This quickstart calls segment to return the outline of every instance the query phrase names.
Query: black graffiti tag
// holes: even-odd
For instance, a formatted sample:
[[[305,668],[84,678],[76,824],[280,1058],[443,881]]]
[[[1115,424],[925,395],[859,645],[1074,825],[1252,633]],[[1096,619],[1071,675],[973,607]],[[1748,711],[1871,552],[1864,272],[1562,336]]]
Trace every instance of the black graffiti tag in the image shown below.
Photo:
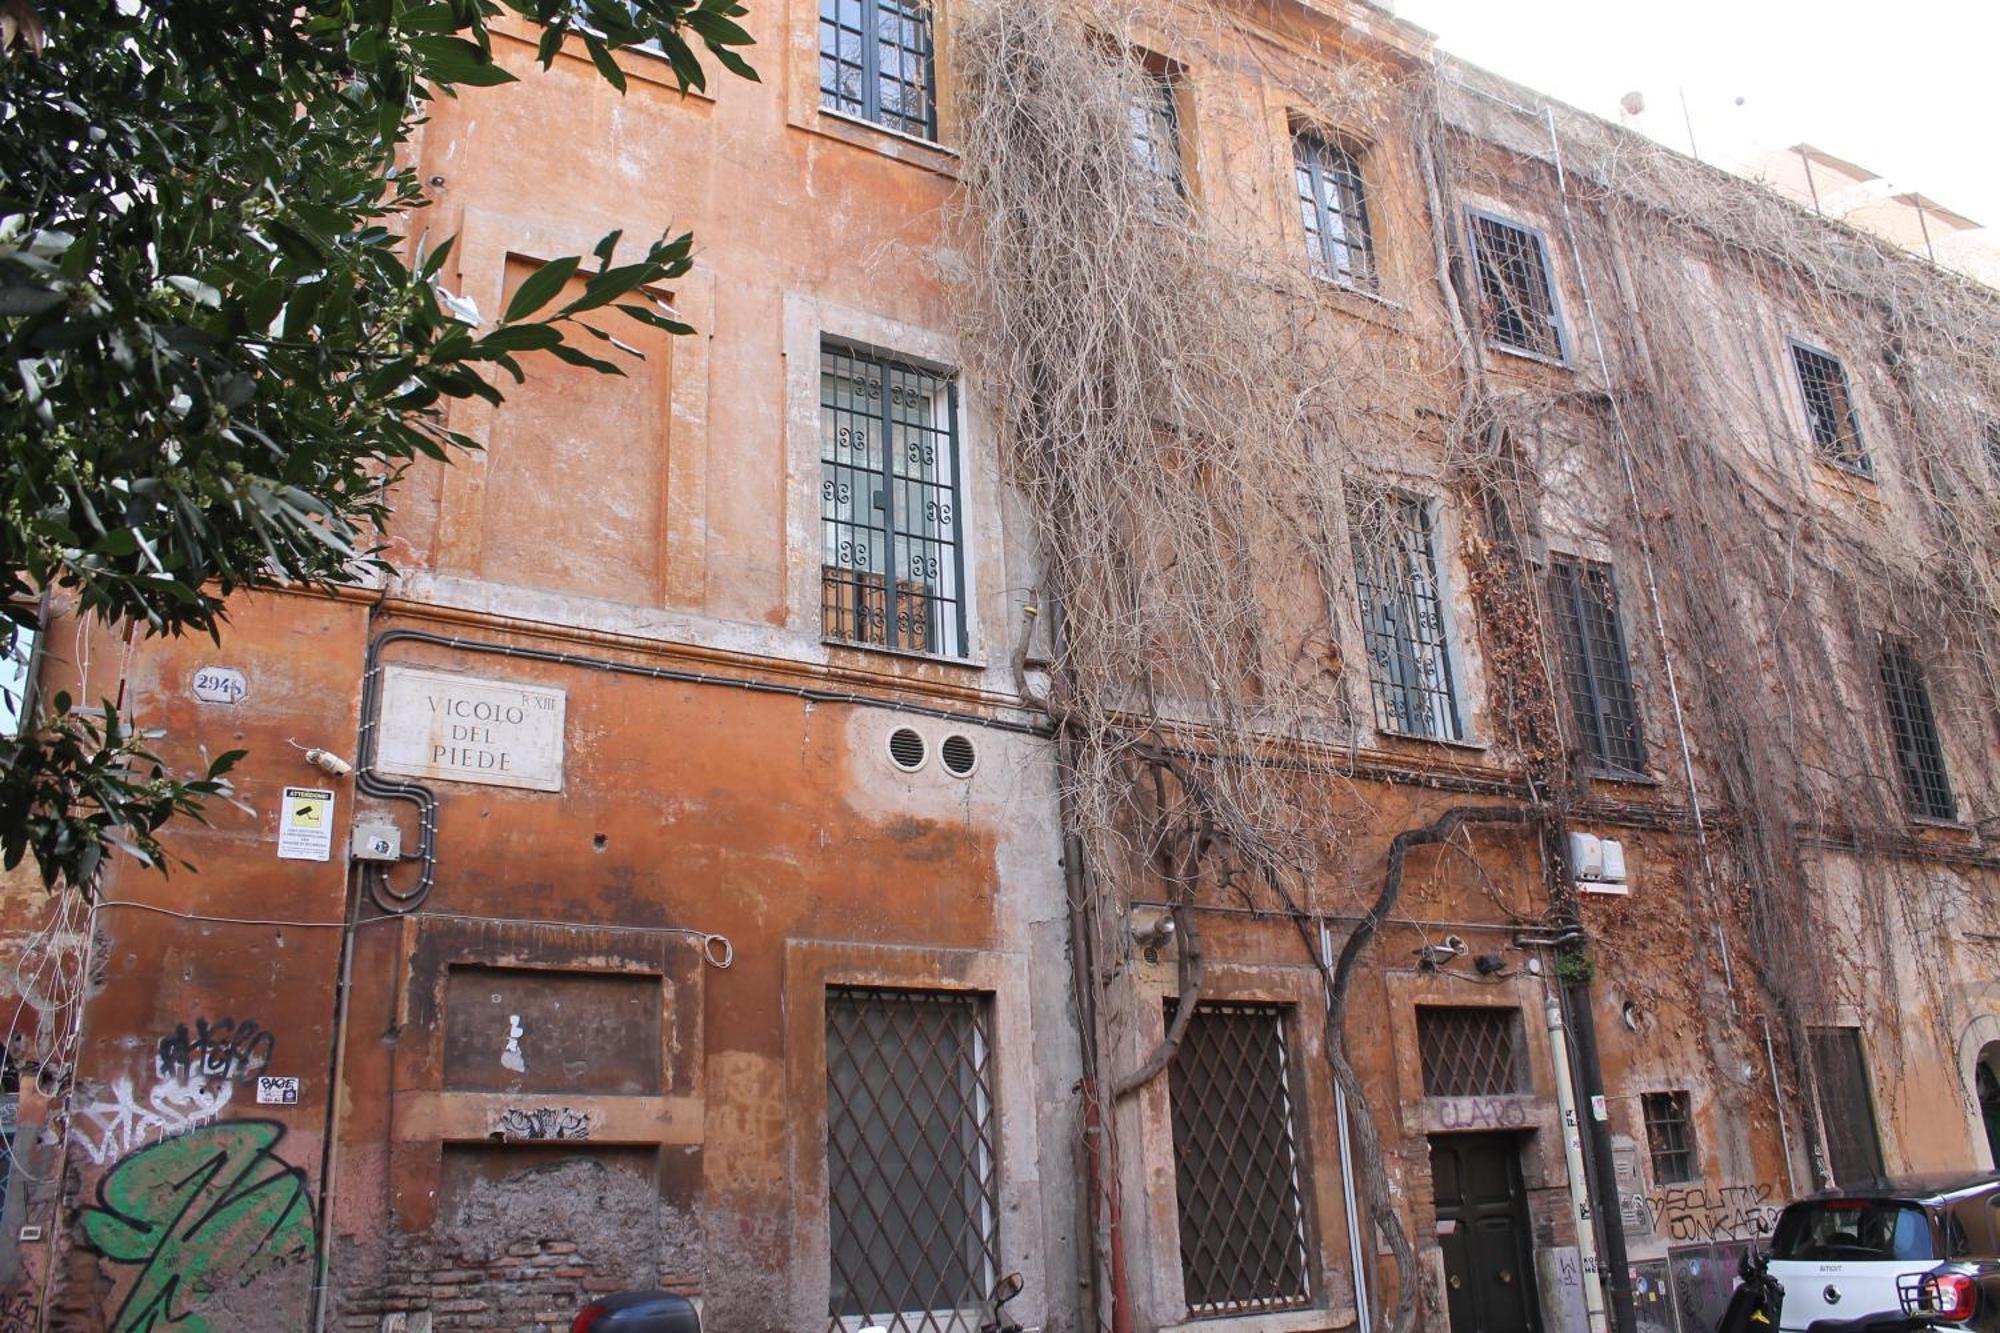
[[[1647,1200],[1670,1240],[1717,1242],[1757,1238],[1771,1233],[1780,1209],[1770,1202],[1774,1187],[1761,1183],[1743,1186],[1691,1187],[1666,1189],[1649,1195]]]
[[[156,1057],[158,1075],[184,1082],[195,1076],[249,1084],[258,1074],[269,1069],[275,1052],[275,1034],[250,1019],[237,1020],[225,1017],[212,1024],[206,1019],[197,1017],[191,1034],[187,1024],[178,1024],[173,1032],[159,1039]]]

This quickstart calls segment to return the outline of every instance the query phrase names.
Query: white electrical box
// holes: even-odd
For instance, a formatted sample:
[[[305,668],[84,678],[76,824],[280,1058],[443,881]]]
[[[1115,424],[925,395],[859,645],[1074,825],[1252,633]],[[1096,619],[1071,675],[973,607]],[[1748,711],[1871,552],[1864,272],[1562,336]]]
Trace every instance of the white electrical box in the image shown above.
[[[1570,867],[1579,891],[1621,895],[1629,892],[1624,852],[1622,842],[1586,833],[1570,832],[1569,837]]]
[[[354,827],[351,840],[351,858],[358,861],[379,862],[395,862],[401,859],[401,828],[392,822],[358,824]]]

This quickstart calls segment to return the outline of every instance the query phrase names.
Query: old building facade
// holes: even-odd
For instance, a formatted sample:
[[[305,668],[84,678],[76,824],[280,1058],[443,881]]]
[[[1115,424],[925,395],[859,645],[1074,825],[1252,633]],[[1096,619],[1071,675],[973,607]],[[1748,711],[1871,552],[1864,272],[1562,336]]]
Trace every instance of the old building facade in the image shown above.
[[[1360,0],[1160,5],[1087,17],[1034,1],[775,0],[752,8],[759,82],[681,95],[663,61],[626,51],[622,97],[575,50],[533,73],[534,28],[504,19],[495,54],[525,81],[436,103],[416,154],[455,247],[445,286],[491,312],[534,271],[614,228],[692,227],[699,260],[667,301],[695,335],[616,328],[646,356],[620,379],[542,359],[501,408],[455,412],[483,449],[399,480],[385,577],[337,596],[277,591],[239,599],[221,643],[132,639],[51,610],[34,665],[39,691],[120,698],[177,761],[246,748],[237,807],[173,837],[194,870],[112,869],[91,904],[13,882],[6,898],[17,1107],[0,1258],[0,1328],[563,1328],[593,1293],[661,1283],[698,1296],[715,1330],[975,1329],[1002,1274],[1024,1279],[1007,1312],[1028,1328],[1274,1332],[1388,1327],[1406,1291],[1421,1329],[1698,1329],[1793,1193],[1877,1172],[1992,1166],[2000,1092],[1997,589],[2000,427],[1992,297],[1782,200],[1433,52],[1429,35]],[[1051,350],[1147,339],[1223,278],[1242,298],[1149,359],[1045,365]],[[1102,197],[994,224],[1096,152],[1122,164]],[[1034,459],[1023,445],[1091,419],[1162,443]],[[1075,419],[1018,386],[1066,374],[1113,388]],[[1112,691],[1080,653],[1115,610],[1132,626]],[[1047,143],[1018,132],[1009,98],[1072,102]],[[1128,283],[1111,309],[1059,283],[1070,228],[1078,271]],[[1192,589],[1236,587],[1240,606],[1177,605]]]

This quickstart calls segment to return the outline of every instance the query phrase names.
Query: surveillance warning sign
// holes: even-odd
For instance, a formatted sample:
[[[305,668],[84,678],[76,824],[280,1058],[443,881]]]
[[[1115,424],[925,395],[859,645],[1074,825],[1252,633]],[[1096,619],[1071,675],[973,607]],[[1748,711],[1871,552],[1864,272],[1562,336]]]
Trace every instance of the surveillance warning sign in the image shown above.
[[[282,859],[325,861],[330,859],[333,835],[335,793],[331,790],[297,787],[285,787],[279,823],[278,856]]]

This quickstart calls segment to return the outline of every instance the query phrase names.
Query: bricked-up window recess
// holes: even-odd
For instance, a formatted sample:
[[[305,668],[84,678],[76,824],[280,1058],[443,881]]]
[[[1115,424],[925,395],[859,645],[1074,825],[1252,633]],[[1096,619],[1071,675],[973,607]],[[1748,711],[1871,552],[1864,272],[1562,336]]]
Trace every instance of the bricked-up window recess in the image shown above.
[[[1428,504],[1421,499],[1390,493],[1373,503],[1350,502],[1349,522],[1361,623],[1377,723],[1382,730],[1413,737],[1452,740],[1462,739],[1443,609],[1444,594],[1438,570]]]
[[[1184,207],[1187,187],[1180,135],[1178,104],[1179,69],[1162,59],[1141,53],[1136,55],[1145,70],[1127,104],[1132,159],[1148,201],[1162,211],[1174,211]]]
[[[1844,1187],[1880,1178],[1885,1171],[1858,1027],[1811,1029],[1809,1039],[1817,1085],[1820,1120],[1830,1170],[1836,1184]]]
[[[1681,1090],[1642,1094],[1642,1110],[1651,1157],[1655,1185],[1686,1183],[1697,1179],[1699,1175],[1695,1150],[1689,1092]]]
[[[1481,315],[1486,336],[1503,347],[1556,361],[1566,360],[1566,349],[1544,239],[1538,232],[1476,211],[1469,215],[1473,257],[1479,283]]]
[[[1523,1052],[1523,1021],[1518,1008],[1494,1006],[1418,1006],[1416,1016],[1424,1095],[1447,1097],[1510,1095],[1529,1091]]]
[[[823,633],[830,638],[881,648],[961,658],[966,651],[960,460],[956,442],[956,385],[932,371],[828,344],[822,346],[821,414],[823,565]]]
[[[1564,675],[1582,748],[1601,770],[1618,775],[1636,776],[1645,774],[1646,755],[1626,645],[1621,632],[1615,583],[1610,565],[1558,554],[1550,559],[1549,588],[1564,652]]]
[[[1908,644],[1897,639],[1884,642],[1881,659],[1881,675],[1885,690],[1892,739],[1907,811],[1917,817],[1950,821],[1956,818],[1956,805],[1946,772],[1941,744],[1922,667]]]
[[[991,1295],[998,1271],[996,1138],[988,1004],[982,996],[831,987],[827,994],[827,1181],[831,1258],[830,1331],[845,1333],[873,1324],[896,1333],[958,1333]]]
[[[819,74],[822,105],[922,139],[935,140],[938,134],[932,13],[929,0],[820,0],[820,49]]]
[[[1356,156],[1341,144],[1306,130],[1294,134],[1295,178],[1308,255],[1315,275],[1370,294],[1378,290],[1377,268],[1362,176]]]
[[[1864,447],[1854,401],[1843,365],[1831,355],[1795,341],[1789,344],[1805,407],[1810,437],[1817,450],[1830,462],[1863,476],[1873,476],[1872,460]]]
[[[1305,1192],[1302,1186],[1285,1009],[1273,1006],[1200,1003],[1168,1070],[1182,1272],[1188,1310],[1198,1316],[1302,1307],[1311,1299]]]

